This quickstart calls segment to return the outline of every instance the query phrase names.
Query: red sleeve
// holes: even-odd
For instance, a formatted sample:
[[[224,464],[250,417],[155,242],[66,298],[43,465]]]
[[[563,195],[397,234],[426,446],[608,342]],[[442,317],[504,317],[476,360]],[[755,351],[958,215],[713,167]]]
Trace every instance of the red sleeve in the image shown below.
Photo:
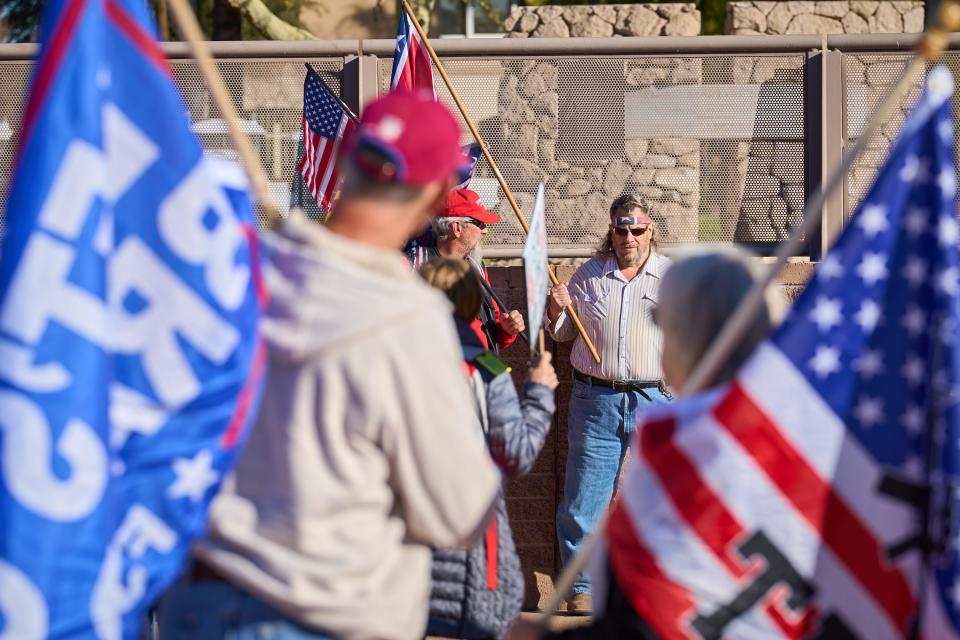
[[[502,314],[498,304],[495,300],[491,300],[495,316],[497,328],[497,344],[500,349],[505,349],[515,342],[518,338],[518,334],[511,335],[504,330],[502,324]],[[488,272],[484,269],[484,279],[490,284]]]
[[[485,350],[489,350],[490,347],[480,319],[476,318],[470,325],[478,337]],[[499,340],[498,343],[499,346]]]
[[[493,305],[497,326],[497,344],[500,349],[505,349],[516,341],[518,337],[518,334],[510,334],[503,329],[502,322],[502,314],[496,302],[494,300]]]

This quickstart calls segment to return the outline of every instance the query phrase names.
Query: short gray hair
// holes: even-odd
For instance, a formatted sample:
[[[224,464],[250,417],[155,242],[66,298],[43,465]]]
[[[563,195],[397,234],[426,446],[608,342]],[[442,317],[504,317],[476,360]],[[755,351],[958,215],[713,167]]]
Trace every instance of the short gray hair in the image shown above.
[[[448,240],[452,235],[452,224],[458,222],[462,224],[466,223],[471,218],[465,217],[437,217],[432,221],[431,225],[434,237],[436,241],[441,242]]]
[[[677,368],[686,376],[690,375],[716,336],[755,282],[754,268],[747,253],[731,249],[700,254],[680,259],[668,269],[660,284],[658,305],[656,310],[657,320],[664,333],[664,358],[676,363]],[[769,305],[765,305],[751,323],[746,333],[709,386],[714,386],[728,382],[761,342],[767,337],[773,326]]]

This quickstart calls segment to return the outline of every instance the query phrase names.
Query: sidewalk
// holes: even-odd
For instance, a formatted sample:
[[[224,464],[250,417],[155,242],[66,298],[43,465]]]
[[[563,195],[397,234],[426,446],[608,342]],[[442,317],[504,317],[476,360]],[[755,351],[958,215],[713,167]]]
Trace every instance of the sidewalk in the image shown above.
[[[551,618],[549,626],[550,630],[555,631],[559,631],[587,625],[593,620],[588,616],[574,616],[558,613]],[[537,621],[541,614],[538,612],[522,612],[521,619],[533,622]]]

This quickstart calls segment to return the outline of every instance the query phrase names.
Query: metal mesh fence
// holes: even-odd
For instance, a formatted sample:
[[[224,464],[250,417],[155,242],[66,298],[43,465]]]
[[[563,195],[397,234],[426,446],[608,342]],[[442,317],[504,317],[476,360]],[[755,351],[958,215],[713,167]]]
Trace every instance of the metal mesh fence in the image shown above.
[[[302,94],[305,62],[312,64],[334,91],[340,91],[342,58],[326,59],[291,59],[275,60],[253,59],[219,59],[217,65],[249,136],[266,170],[272,195],[279,210],[285,211],[290,207],[291,186],[296,184],[295,168],[302,125]],[[227,129],[206,87],[195,63],[191,60],[171,60],[173,76],[184,100],[194,128],[208,152],[230,158],[237,158]],[[19,128],[25,89],[29,78],[31,62],[5,62],[0,64],[0,211],[5,210],[5,196],[13,160],[16,132]]]
[[[24,92],[28,82],[32,66],[31,62],[0,62],[0,238],[3,234],[5,221],[4,215],[8,180],[12,167],[15,151],[17,133],[20,129],[22,117],[22,104],[25,97]]]
[[[530,213],[536,185],[543,180],[547,188],[547,228],[552,249],[581,251],[598,244],[605,232],[609,202],[625,191],[650,200],[663,240],[669,244],[703,241],[736,241],[764,247],[784,238],[799,218],[803,205],[803,54],[789,55],[624,56],[509,58],[450,57],[442,62],[525,215]],[[483,159],[471,184],[487,207],[498,210],[503,219],[486,239],[489,246],[517,247],[523,243],[521,228]],[[390,59],[378,62],[381,91],[389,89]],[[435,81],[438,97],[456,112],[453,100],[437,74]],[[471,139],[464,124],[464,144]]]
[[[799,221],[804,202],[804,54],[723,52],[698,54],[510,55],[484,53],[444,57],[445,67],[526,215],[530,212],[537,182],[546,182],[549,238],[554,255],[587,255],[603,236],[609,202],[624,191],[640,195],[652,203],[663,241],[670,244],[704,241],[742,242],[764,250],[783,238]],[[314,58],[226,57],[217,63],[267,172],[277,207],[286,211],[301,182],[295,173],[301,127],[303,62],[311,62],[335,91],[341,91],[342,56]],[[854,141],[881,96],[902,73],[908,55],[898,51],[848,52],[843,55],[846,133]],[[25,60],[0,60],[0,212],[4,205],[31,64]],[[170,61],[196,131],[210,152],[233,157],[232,144],[193,61],[179,58]],[[910,91],[899,112],[884,125],[847,177],[845,208],[851,213],[868,188],[919,89]],[[517,253],[524,237],[490,170],[482,159],[472,186],[503,219],[488,237],[488,245],[508,254]],[[379,57],[377,73],[380,91],[388,90],[391,58]],[[960,51],[950,51],[943,61],[956,72],[960,66]],[[436,82],[440,99],[455,108],[437,73]],[[298,201],[318,214],[309,196]],[[471,141],[464,125],[463,143]]]
[[[855,141],[860,135],[865,124],[884,96],[902,76],[911,57],[906,54],[892,54],[871,53],[867,54],[848,54],[844,56],[844,69],[847,136],[850,141]],[[885,122],[869,142],[864,152],[855,162],[847,178],[845,209],[846,215],[851,215],[868,190],[887,155],[891,144],[898,134],[910,109],[920,95],[921,85],[918,80],[908,91],[894,115]],[[955,77],[960,77],[960,52],[948,51],[939,62],[948,66]],[[960,114],[960,105],[954,100],[954,119]],[[960,165],[960,153],[956,159]]]
[[[895,83],[902,77],[910,56],[901,54],[846,54],[843,59],[846,97],[846,133],[848,140],[854,141],[860,136],[865,125],[884,96]],[[856,160],[847,177],[845,199],[845,213],[850,216],[865,195],[887,155],[891,143],[898,133],[911,106],[919,95],[921,87],[918,82],[911,88],[902,101],[899,109],[894,110],[893,116],[883,123],[861,155]]]

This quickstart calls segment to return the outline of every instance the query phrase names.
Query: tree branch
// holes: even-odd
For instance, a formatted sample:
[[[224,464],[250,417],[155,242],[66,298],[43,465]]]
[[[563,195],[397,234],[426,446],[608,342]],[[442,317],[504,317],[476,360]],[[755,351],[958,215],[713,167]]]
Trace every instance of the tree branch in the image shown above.
[[[317,39],[314,35],[307,31],[294,26],[277,17],[261,0],[227,0],[231,5],[243,13],[264,36],[272,40],[306,40]]]

